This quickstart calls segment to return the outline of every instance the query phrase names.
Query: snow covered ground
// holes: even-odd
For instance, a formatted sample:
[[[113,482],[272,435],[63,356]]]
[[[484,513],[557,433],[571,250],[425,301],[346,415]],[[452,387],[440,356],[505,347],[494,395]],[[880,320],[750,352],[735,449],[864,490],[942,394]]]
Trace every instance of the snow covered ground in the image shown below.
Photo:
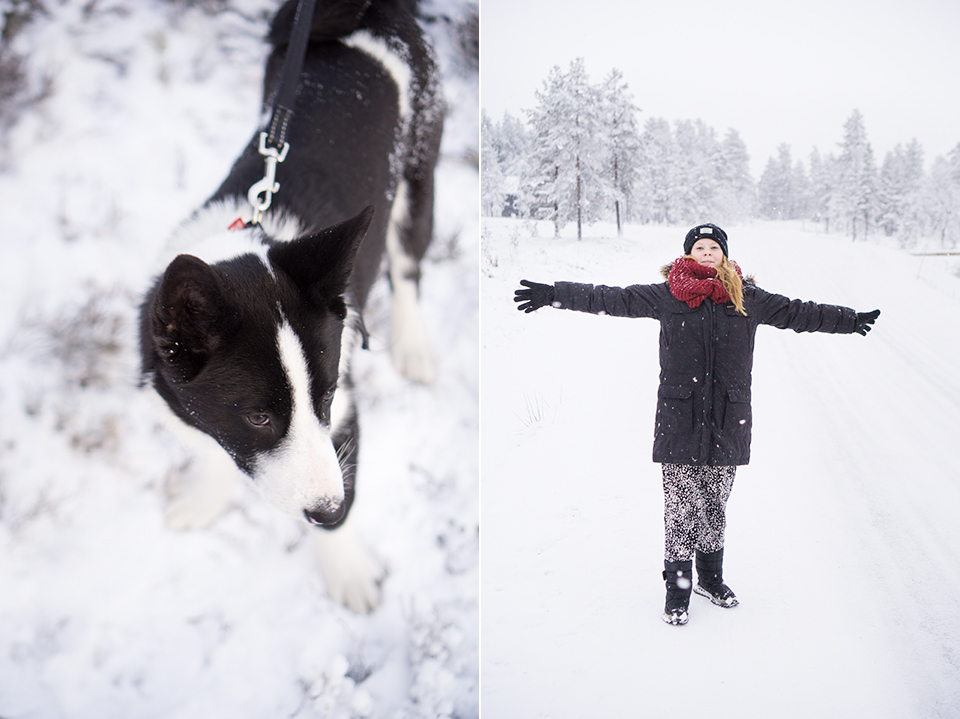
[[[136,388],[135,310],[173,228],[215,189],[258,123],[265,30],[274,0],[237,0],[227,3],[104,0],[94,3],[52,3],[16,39],[33,91],[44,91],[0,145],[3,275],[0,285],[0,599],[0,716],[4,719],[286,717],[476,717],[479,712],[479,455],[477,81],[457,58],[450,24],[429,25],[445,72],[449,113],[438,177],[437,234],[422,279],[425,316],[442,364],[434,387],[411,386],[394,372],[386,345],[389,321],[385,282],[378,286],[367,317],[373,348],[358,358],[362,434],[356,517],[368,543],[389,567],[384,604],[370,616],[357,616],[327,600],[301,525],[269,508],[248,485],[238,489],[232,509],[208,531],[173,533],[162,524],[165,480],[184,460],[182,449],[156,426],[150,405]],[[430,10],[461,18],[466,4],[456,0],[435,0]]]
[[[758,223],[728,228],[731,256],[768,291],[883,313],[868,337],[801,334],[760,327],[755,360],[753,458],[738,475],[728,511],[726,577],[742,602],[736,609],[723,610],[694,595],[687,627],[662,623],[662,501],[659,467],[650,461],[658,370],[658,323],[544,309],[529,315],[517,312],[511,297],[521,278],[546,282],[566,280],[617,285],[660,281],[659,267],[679,255],[686,228],[629,226],[621,240],[610,227],[590,227],[579,243],[572,225],[555,241],[549,223],[484,219],[481,232],[482,382],[482,709],[485,717],[658,717],[692,713],[756,718],[953,717],[960,715],[960,496],[957,436],[960,425],[960,262],[955,258],[920,257],[791,224]]]

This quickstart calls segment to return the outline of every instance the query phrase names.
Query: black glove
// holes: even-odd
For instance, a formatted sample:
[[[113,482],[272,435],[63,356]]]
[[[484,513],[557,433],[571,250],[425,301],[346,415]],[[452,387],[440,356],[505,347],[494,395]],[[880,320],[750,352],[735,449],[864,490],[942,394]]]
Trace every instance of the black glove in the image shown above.
[[[526,280],[521,280],[520,284],[530,289],[519,289],[515,291],[514,301],[518,303],[524,303],[517,306],[518,310],[528,313],[532,312],[546,305],[552,304],[554,297],[554,286],[531,282]]]
[[[878,309],[868,313],[857,313],[857,327],[854,332],[864,336],[872,329],[871,326],[880,314],[880,310]]]

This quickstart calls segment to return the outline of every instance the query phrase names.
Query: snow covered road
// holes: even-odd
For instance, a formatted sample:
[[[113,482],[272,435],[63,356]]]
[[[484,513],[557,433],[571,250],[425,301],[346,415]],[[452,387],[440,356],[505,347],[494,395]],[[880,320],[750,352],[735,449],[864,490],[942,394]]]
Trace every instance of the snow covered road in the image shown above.
[[[485,219],[482,242],[482,508],[483,712],[489,716],[520,715],[535,717],[654,716],[706,706],[742,717],[949,717],[960,711],[960,462],[955,445],[960,422],[959,326],[960,288],[955,259],[909,257],[905,252],[782,223],[760,223],[728,228],[731,255],[766,290],[867,311],[879,307],[883,313],[867,338],[758,330],[754,374],[754,438],[751,464],[740,469],[728,510],[726,576],[742,604],[724,611],[694,596],[689,626],[677,628],[662,624],[662,499],[658,466],[650,461],[658,370],[656,321],[599,317],[545,309],[528,316],[514,310],[512,295],[519,279],[580,281],[616,285],[660,281],[658,268],[679,254],[685,228],[629,227],[621,240],[608,228],[592,228],[583,241],[555,239],[545,224],[534,239],[530,223]]]

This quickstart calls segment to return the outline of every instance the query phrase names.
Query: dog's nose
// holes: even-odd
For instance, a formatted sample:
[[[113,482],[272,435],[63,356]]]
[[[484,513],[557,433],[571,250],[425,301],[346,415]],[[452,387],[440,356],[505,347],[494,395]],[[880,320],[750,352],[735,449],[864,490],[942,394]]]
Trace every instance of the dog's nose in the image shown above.
[[[346,503],[341,503],[332,507],[326,507],[309,510],[305,509],[303,513],[308,522],[320,526],[329,526],[334,525],[342,521],[345,515]]]

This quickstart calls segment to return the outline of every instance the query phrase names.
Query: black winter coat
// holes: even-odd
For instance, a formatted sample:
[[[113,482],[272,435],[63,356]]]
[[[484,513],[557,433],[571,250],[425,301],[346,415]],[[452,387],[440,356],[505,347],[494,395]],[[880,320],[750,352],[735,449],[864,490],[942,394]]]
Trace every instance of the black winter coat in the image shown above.
[[[856,312],[850,308],[799,301],[766,292],[748,281],[743,286],[745,317],[731,305],[718,305],[708,298],[696,309],[674,297],[667,283],[631,286],[624,288],[562,282],[555,284],[554,306],[579,311],[623,317],[646,317],[660,320],[660,376],[653,451],[653,462],[696,465],[743,465],[749,462],[752,423],[751,402],[751,381],[755,333],[759,323],[801,332],[853,333],[857,326]]]

